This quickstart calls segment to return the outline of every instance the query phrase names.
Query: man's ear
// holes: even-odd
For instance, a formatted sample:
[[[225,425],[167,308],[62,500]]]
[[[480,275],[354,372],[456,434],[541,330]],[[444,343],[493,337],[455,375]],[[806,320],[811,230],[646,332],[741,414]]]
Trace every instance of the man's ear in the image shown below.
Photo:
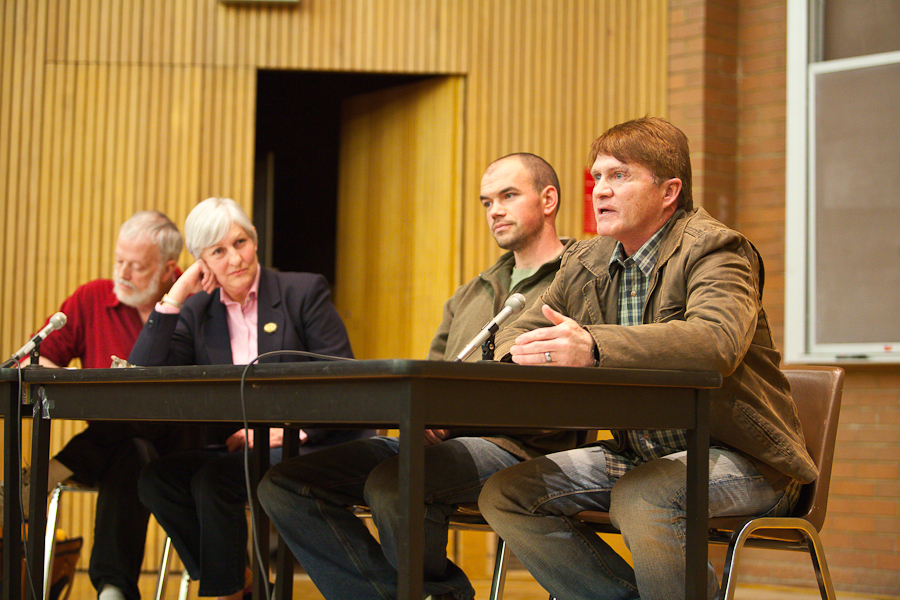
[[[553,185],[548,185],[541,191],[541,198],[543,213],[545,215],[552,215],[557,210],[559,203],[559,198],[558,191]]]
[[[175,259],[170,259],[164,263],[163,274],[162,281],[173,282],[174,280],[174,274],[176,269],[177,263]]]
[[[682,181],[678,178],[672,178],[662,182],[663,193],[663,205],[665,209],[672,208],[674,213],[674,209],[677,208],[678,198],[682,188]]]

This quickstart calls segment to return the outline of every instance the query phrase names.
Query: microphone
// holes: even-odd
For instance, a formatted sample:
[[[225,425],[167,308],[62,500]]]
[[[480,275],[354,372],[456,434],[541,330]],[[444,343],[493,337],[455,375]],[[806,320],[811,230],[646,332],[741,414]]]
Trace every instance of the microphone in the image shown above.
[[[62,328],[67,323],[67,318],[65,314],[61,312],[56,312],[49,320],[48,324],[40,331],[36,334],[24,345],[7,361],[2,365],[3,367],[12,366],[24,357],[31,353],[33,349],[51,333],[55,330]]]
[[[506,301],[503,308],[492,320],[488,322],[465,348],[458,355],[453,362],[459,362],[465,360],[475,349],[479,347],[494,334],[498,331],[500,327],[509,317],[522,311],[526,304],[526,299],[521,293],[514,293]]]

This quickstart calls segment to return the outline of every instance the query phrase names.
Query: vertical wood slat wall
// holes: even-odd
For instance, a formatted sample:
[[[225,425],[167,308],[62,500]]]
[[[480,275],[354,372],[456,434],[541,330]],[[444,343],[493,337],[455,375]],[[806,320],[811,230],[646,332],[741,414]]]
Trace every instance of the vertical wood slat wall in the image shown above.
[[[624,119],[649,114],[665,116],[667,81],[667,1],[653,0],[303,0],[293,7],[225,5],[213,0],[6,0],[0,7],[0,186],[3,265],[0,281],[0,355],[11,354],[79,283],[110,274],[118,225],[137,209],[162,209],[180,225],[195,202],[212,195],[233,196],[249,210],[252,204],[256,71],[260,68],[372,72],[457,74],[466,78],[461,175],[459,272],[454,275],[461,283],[492,262],[499,253],[485,226],[477,195],[482,169],[493,158],[515,151],[531,151],[548,159],[560,173],[563,203],[558,223],[560,234],[581,237],[583,174],[590,141],[605,128]],[[90,538],[92,497],[62,516],[76,534]],[[75,432],[75,423],[54,428],[56,449]],[[159,544],[151,533],[145,567],[154,568]],[[75,526],[75,513],[87,515]]]

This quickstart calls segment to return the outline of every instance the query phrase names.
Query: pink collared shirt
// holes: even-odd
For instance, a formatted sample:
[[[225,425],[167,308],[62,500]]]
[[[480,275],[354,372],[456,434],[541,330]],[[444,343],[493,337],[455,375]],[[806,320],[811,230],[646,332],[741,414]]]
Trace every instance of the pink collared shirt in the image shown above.
[[[233,364],[238,365],[245,365],[258,356],[258,295],[261,267],[257,264],[257,272],[253,283],[243,305],[231,299],[222,287],[220,290],[220,300],[225,306],[227,314],[226,319],[229,333]],[[181,311],[170,304],[156,303],[156,312],[173,314]],[[299,435],[301,443],[305,443],[309,437],[301,428]],[[279,428],[272,432],[281,432]]]
[[[223,288],[220,292],[220,301],[225,305],[232,353],[233,363],[237,365],[246,365],[258,355],[258,291],[261,269],[257,263],[256,276],[246,297],[243,305],[231,299]]]
[[[243,305],[231,299],[224,289],[220,288],[220,300],[226,309],[226,319],[229,333],[233,364],[238,365],[245,365],[258,355],[258,291],[261,269],[257,264],[257,273]],[[160,303],[156,304],[155,308],[157,312],[165,314],[177,314],[181,310],[169,304]]]

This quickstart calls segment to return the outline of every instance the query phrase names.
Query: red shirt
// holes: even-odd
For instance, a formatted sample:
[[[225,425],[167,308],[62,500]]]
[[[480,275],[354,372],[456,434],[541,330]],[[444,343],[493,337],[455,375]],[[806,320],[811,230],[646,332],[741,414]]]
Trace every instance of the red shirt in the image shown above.
[[[77,357],[85,368],[110,368],[112,354],[126,360],[143,327],[143,323],[137,309],[120,303],[114,293],[112,280],[101,279],[89,282],[77,288],[73,294],[64,301],[60,309],[67,317],[67,325],[51,333],[40,345],[40,354],[63,368]]]

